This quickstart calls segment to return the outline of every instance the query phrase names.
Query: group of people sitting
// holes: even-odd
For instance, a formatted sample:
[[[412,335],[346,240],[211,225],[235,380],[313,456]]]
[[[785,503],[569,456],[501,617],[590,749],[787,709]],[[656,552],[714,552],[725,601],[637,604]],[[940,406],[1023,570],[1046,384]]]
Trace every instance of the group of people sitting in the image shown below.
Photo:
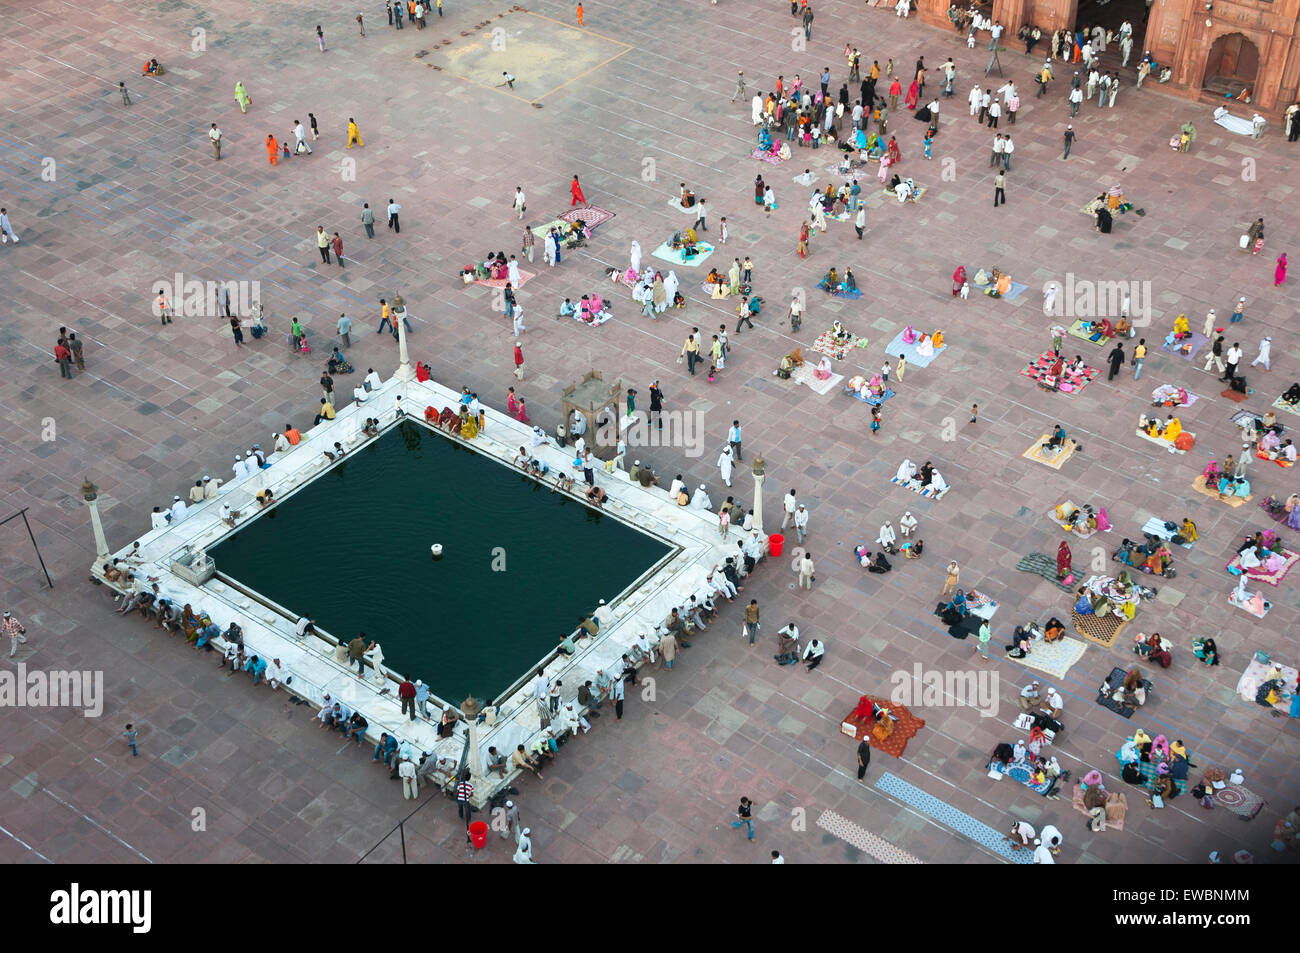
[[[509,260],[503,250],[489,255],[482,261],[476,264],[473,268],[474,279],[482,281],[491,280],[510,280]]]
[[[642,316],[652,317],[667,310],[667,307],[684,308],[687,302],[679,289],[679,279],[671,269],[666,276],[652,268],[647,268],[638,276],[630,267],[623,277],[624,283],[632,285],[632,298],[642,306]]]
[[[1194,445],[1194,436],[1189,432],[1184,431],[1181,419],[1172,414],[1168,414],[1163,424],[1156,416],[1148,417],[1143,412],[1140,416],[1138,427],[1139,431],[1151,438],[1165,441],[1169,443],[1172,450],[1189,451]]]
[[[142,70],[142,75],[147,76],[157,77],[164,74],[164,69],[156,58],[152,58],[144,63]]]
[[[759,129],[757,137],[758,149],[777,158],[786,159],[790,158],[790,150],[788,144],[773,137],[765,125]],[[801,139],[800,145],[804,144]]]
[[[1053,615],[1042,627],[1032,622],[1024,626],[1016,626],[1013,636],[1013,642],[1004,646],[1007,658],[1022,659],[1032,653],[1032,645],[1036,640],[1049,644],[1064,638],[1065,630],[1063,623]]]
[[[876,373],[869,379],[862,375],[854,375],[845,386],[847,390],[853,392],[861,399],[883,399],[886,389],[885,383],[880,374]]]
[[[948,485],[937,469],[928,460],[918,468],[909,459],[905,459],[896,472],[896,480],[912,489],[919,489],[923,492],[932,490],[937,492],[941,492],[947,489]]]
[[[680,251],[685,262],[698,255],[700,250],[698,237],[694,228],[688,228],[682,231],[674,232],[669,242],[670,249],[674,251]]]
[[[789,379],[796,368],[803,366],[805,362],[802,356],[801,348],[796,347],[793,351],[783,356],[775,373],[778,378],[785,379]]]
[[[1159,664],[1164,668],[1169,668],[1172,663],[1172,643],[1162,637],[1157,633],[1153,633],[1149,636],[1139,632],[1135,637],[1134,653]]]
[[[1073,608],[1080,616],[1112,614],[1119,618],[1132,620],[1142,599],[1154,597],[1155,590],[1136,586],[1126,570],[1121,570],[1116,577],[1095,576],[1076,590],[1077,599]]]
[[[1144,678],[1140,668],[1134,667],[1126,672],[1118,685],[1112,685],[1108,678],[1100,688],[1099,693],[1108,696],[1114,701],[1126,706],[1136,708],[1142,707],[1149,698],[1152,688],[1148,680]]]
[[[1234,497],[1247,498],[1251,496],[1251,485],[1245,474],[1245,470],[1241,463],[1235,463],[1230,453],[1225,459],[1222,470],[1217,461],[1211,461],[1202,473],[1207,489],[1217,489],[1220,500]]]
[[[1286,557],[1277,552],[1282,548],[1274,532],[1270,530],[1266,532],[1257,532],[1252,536],[1248,536],[1238,550],[1238,558],[1242,572],[1254,569],[1270,574],[1281,571],[1286,564]]]
[[[565,298],[559,309],[558,317],[570,317],[591,326],[597,326],[604,323],[612,317],[612,311],[609,306],[598,293],[582,294],[580,301],[575,305],[569,298]]]
[[[818,287],[826,292],[835,296],[839,296],[854,292],[859,289],[851,268],[846,267],[842,275],[832,266],[821,280]]]
[[[1300,382],[1294,382],[1281,396],[1281,401],[1293,408],[1300,406]]]
[[[1065,531],[1084,537],[1092,536],[1095,532],[1109,530],[1111,525],[1104,507],[1095,512],[1089,503],[1080,508],[1068,502],[1057,506],[1054,511],[1055,518]],[[1066,546],[1063,540],[1061,546]]]
[[[860,565],[871,573],[882,574],[891,571],[892,566],[886,557],[883,551],[872,552],[863,545],[859,544],[854,551]]]
[[[1144,534],[1144,541],[1140,543],[1124,538],[1112,558],[1130,567],[1139,569],[1145,573],[1173,578],[1176,574],[1173,564],[1172,553],[1166,541],[1150,534]]]
[[[930,336],[923,332],[915,332],[910,324],[905,327],[902,337],[903,343],[914,346],[919,356],[929,358],[944,347],[944,332],[939,328]]]

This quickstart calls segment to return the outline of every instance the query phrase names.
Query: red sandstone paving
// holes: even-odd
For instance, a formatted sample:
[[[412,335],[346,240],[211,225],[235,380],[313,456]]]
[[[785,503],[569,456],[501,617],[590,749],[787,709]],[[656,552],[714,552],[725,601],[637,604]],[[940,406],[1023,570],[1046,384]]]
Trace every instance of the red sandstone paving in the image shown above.
[[[220,673],[210,661],[109,610],[105,593],[81,582],[93,548],[77,486],[87,474],[99,485],[108,538],[120,546],[147,525],[147,510],[208,472],[225,477],[231,455],[310,411],[321,361],[289,355],[279,332],[291,314],[303,315],[320,358],[341,310],[355,320],[354,363],[391,372],[391,343],[366,332],[379,298],[399,287],[416,319],[412,347],[450,385],[467,384],[499,406],[509,379],[510,335],[485,289],[461,286],[455,273],[490,247],[515,251],[520,230],[508,207],[516,183],[539,218],[562,210],[575,171],[592,201],[617,213],[589,246],[527,285],[526,394],[537,422],[555,425],[561,388],[591,365],[640,389],[661,376],[671,408],[703,410],[708,437],[702,458],[662,449],[641,453],[661,471],[716,485],[712,451],[734,415],[743,419],[747,458],[762,449],[770,470],[769,511],[792,484],[809,505],[818,588],[797,594],[785,560],[773,561],[747,588],[772,630],[789,616],[831,647],[819,672],[773,667],[770,645],[746,646],[733,607],[656,683],[653,703],[632,692],[622,724],[607,714],[518,798],[541,862],[763,862],[775,846],[793,862],[876,862],[814,824],[831,809],[929,862],[989,862],[991,853],[854,780],[853,745],[837,728],[861,691],[884,692],[894,669],[972,667],[971,648],[950,640],[929,614],[948,558],[960,560],[964,579],[1001,600],[997,629],[1068,605],[1059,589],[1013,569],[1019,555],[1057,543],[1041,512],[1063,499],[1107,504],[1119,539],[1151,515],[1196,518],[1204,541],[1177,557],[1179,573],[1135,627],[1176,634],[1175,668],[1157,673],[1157,700],[1131,724],[1090,702],[1097,683],[1126,653],[1092,646],[1064,680],[1068,726],[1057,752],[1074,771],[1114,767],[1113,752],[1135,724],[1186,739],[1198,764],[1240,765],[1270,805],[1252,825],[1180,801],[1159,816],[1134,803],[1125,833],[1085,834],[1070,806],[983,778],[986,752],[1007,738],[1016,687],[1032,674],[1000,659],[1002,717],[913,705],[928,724],[899,762],[877,753],[869,778],[887,769],[999,829],[1012,813],[1063,827],[1067,862],[1197,862],[1210,850],[1250,846],[1262,859],[1274,817],[1296,801],[1295,728],[1234,696],[1235,678],[1258,648],[1295,663],[1296,581],[1276,589],[1267,627],[1226,606],[1224,565],[1235,534],[1261,525],[1253,507],[1231,510],[1187,490],[1206,457],[1235,450],[1229,403],[1209,376],[1153,348],[1141,383],[1097,381],[1075,399],[1043,394],[1017,372],[1048,343],[1037,288],[1054,277],[1151,280],[1157,341],[1180,310],[1197,326],[1209,306],[1226,316],[1238,293],[1251,299],[1239,336],[1248,355],[1271,333],[1278,371],[1249,374],[1259,412],[1294,378],[1293,294],[1271,288],[1272,258],[1293,236],[1295,155],[1273,128],[1260,143],[1225,134],[1203,109],[1126,82],[1115,109],[1081,108],[1073,156],[1059,160],[1066,83],[1034,100],[1027,61],[1008,51],[1003,64],[1024,89],[1006,209],[992,210],[987,130],[977,129],[962,104],[985,59],[942,31],[842,2],[821,3],[809,52],[791,54],[783,5],[679,11],[643,1],[587,5],[587,26],[632,49],[543,99],[542,110],[427,68],[411,55],[506,11],[505,4],[455,4],[427,31],[390,32],[376,14],[363,41],[345,16],[325,23],[330,52],[320,56],[305,20],[218,2],[157,11],[126,3],[69,20],[43,0],[10,13],[0,123],[0,193],[24,242],[0,250],[9,314],[0,333],[0,464],[7,511],[26,506],[58,588],[46,590],[21,529],[10,523],[0,561],[0,595],[30,628],[29,665],[103,669],[110,694],[101,720],[48,709],[10,714],[0,764],[12,792],[5,826],[52,861],[353,862],[391,830],[412,806],[364,754],[315,729],[309,709]],[[822,178],[832,152],[801,152],[780,168],[749,161],[748,104],[729,105],[736,68],[766,87],[763,63],[812,78],[827,63],[839,87],[846,38],[872,58],[958,62],[957,97],[944,103],[934,163],[919,161],[921,124],[897,115],[905,172],[931,188],[920,205],[901,208],[866,189],[870,230],[864,242],[837,221],[802,263],[792,253],[803,202],[790,177],[810,165]],[[698,274],[678,268],[690,309],[648,322],[618,293],[615,320],[595,332],[549,319],[555,301],[594,289],[604,265],[624,266],[631,239],[648,253],[686,218],[665,203],[683,179],[711,200],[711,239],[725,213],[733,238],[710,263],[750,254],[767,308],[757,331],[737,335],[730,365],[713,386],[674,363],[688,327],[714,328],[732,314],[698,293]],[[856,370],[878,367],[885,342],[906,324],[943,327],[952,347],[928,369],[911,368],[871,439],[864,406],[776,382],[770,368],[795,343],[805,346],[836,317],[872,340]],[[154,283],[180,270],[190,278],[259,280],[273,334],[236,352],[221,320],[183,317],[162,332],[147,313]],[[1172,458],[1128,436],[1151,386],[1178,381],[1203,398],[1182,416],[1201,451]],[[429,806],[406,825],[408,858],[433,862],[508,861],[504,840],[473,856],[449,803]],[[882,580],[862,574],[850,550],[908,507],[918,516],[929,554]],[[811,288],[829,265],[851,265],[868,294],[858,302],[813,301],[798,336],[779,327],[790,287]],[[951,299],[948,278],[957,263],[1002,266],[1031,289],[1014,302]],[[314,110],[323,127],[314,158],[268,166],[260,141]],[[900,458],[935,459],[955,489],[936,505],[887,483]],[[1112,236],[1097,236],[1077,208],[1118,179],[1146,217],[1121,217]],[[1019,458],[1058,419],[1087,449],[1056,473]],[[66,322],[85,338],[88,373],[63,383],[48,359],[56,325]],[[355,217],[361,200],[381,210],[390,195],[402,203],[403,235],[365,240]],[[317,223],[344,234],[347,269],[321,266],[309,239]],[[1188,664],[1191,634],[1219,632],[1226,664],[1212,671]],[[1235,237],[1259,213],[1269,217],[1269,256],[1240,257]],[[758,843],[728,827],[739,794],[757,802]],[[774,183],[782,208],[767,220],[747,191],[758,171]],[[1169,153],[1167,137],[1189,115],[1201,133],[1190,156]],[[1255,466],[1255,496],[1290,492],[1289,473]],[[126,756],[119,732],[128,719],[141,726],[141,758]],[[214,119],[226,134],[221,163],[212,162],[204,133]],[[133,75],[148,54],[170,68],[161,82]],[[40,860],[13,839],[2,840],[0,861]],[[357,115],[367,146],[344,150],[347,116]],[[230,92],[242,77],[255,104],[241,117]],[[368,863],[400,860],[395,836],[369,854]],[[510,13],[506,30],[542,30],[538,18]],[[568,23],[568,4],[542,3],[535,12]],[[208,30],[208,53],[189,52],[193,27]],[[136,104],[124,110],[113,87],[124,77]],[[57,181],[40,180],[40,157],[58,161]],[[58,424],[53,444],[38,439],[43,417]],[[510,65],[535,88],[560,85]],[[644,157],[656,159],[657,182],[641,180]],[[207,831],[191,831],[192,809],[206,810]],[[947,417],[959,424],[955,443],[939,438]],[[970,401],[980,402],[980,425],[964,425]],[[1242,160],[1256,162],[1257,181],[1241,181]],[[344,159],[356,160],[356,181],[340,179]]]

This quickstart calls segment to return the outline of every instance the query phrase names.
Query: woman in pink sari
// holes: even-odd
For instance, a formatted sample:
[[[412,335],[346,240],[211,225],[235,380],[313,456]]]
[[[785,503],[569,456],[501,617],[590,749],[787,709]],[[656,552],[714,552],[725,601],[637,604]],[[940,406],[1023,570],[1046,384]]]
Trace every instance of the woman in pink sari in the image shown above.
[[[911,110],[916,108],[919,95],[919,87],[918,82],[914,79],[909,86],[907,92],[904,105],[906,109]]]
[[[1105,507],[1100,507],[1096,514],[1096,526],[1099,531],[1109,531],[1111,528],[1111,523],[1108,517]]]
[[[1275,288],[1285,282],[1288,262],[1286,254],[1282,253],[1277,260],[1277,266],[1275,272]]]
[[[526,411],[525,400],[521,396],[518,400],[518,409],[515,416],[518,421],[525,423],[529,423],[530,419]]]
[[[882,185],[888,181],[888,171],[892,163],[892,161],[888,155],[883,155],[879,162],[879,167],[878,178]]]
[[[903,343],[908,344],[914,344],[917,340],[917,336],[910,324],[906,326],[902,336]]]
[[[967,273],[963,266],[959,265],[953,273],[953,282],[952,293],[954,297],[960,294],[962,286],[967,282]]]

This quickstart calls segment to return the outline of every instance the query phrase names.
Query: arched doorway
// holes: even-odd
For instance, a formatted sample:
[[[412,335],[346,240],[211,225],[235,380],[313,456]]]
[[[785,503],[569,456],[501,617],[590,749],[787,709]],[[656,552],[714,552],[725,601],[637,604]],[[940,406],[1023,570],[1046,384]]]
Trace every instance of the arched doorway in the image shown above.
[[[1245,88],[1253,91],[1259,69],[1260,59],[1258,48],[1240,32],[1219,36],[1213,44],[1207,57],[1202,87],[1206,91],[1224,96],[1239,96]]]

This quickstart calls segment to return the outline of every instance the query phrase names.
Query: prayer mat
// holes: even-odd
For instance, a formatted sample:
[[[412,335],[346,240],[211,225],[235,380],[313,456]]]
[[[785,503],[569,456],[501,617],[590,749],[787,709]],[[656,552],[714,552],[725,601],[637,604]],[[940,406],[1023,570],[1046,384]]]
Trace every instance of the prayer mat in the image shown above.
[[[1262,423],[1262,415],[1246,410],[1240,410],[1233,413],[1230,418],[1230,422],[1234,425],[1240,427],[1247,420],[1251,421],[1252,425],[1257,425]]]
[[[1051,643],[1041,640],[1031,642],[1030,653],[1022,659],[1006,656],[1009,660],[1035,670],[1041,671],[1059,679],[1064,678],[1070,668],[1083,657],[1086,651],[1086,643],[1063,637]]]
[[[1079,375],[1065,370],[1061,377],[1060,392],[1072,395],[1078,393],[1090,382],[1098,378],[1101,373],[1099,369],[1085,365],[1084,369]],[[1057,359],[1051,352],[1044,352],[1037,360],[1020,371],[1022,376],[1027,376],[1046,388],[1046,381],[1049,376],[1048,372]]]
[[[1057,510],[1067,507],[1077,511],[1081,509],[1068,498],[1062,504],[1047,511],[1047,517],[1064,531],[1069,533],[1073,537],[1081,540],[1089,538],[1098,532],[1096,528],[1090,529],[1083,533],[1079,533],[1076,529],[1066,529],[1068,524],[1062,521],[1057,515]]]
[[[811,177],[806,179],[803,173],[792,177],[792,181],[796,184],[805,188],[812,187],[818,181],[818,177],[809,173]],[[835,167],[829,167],[830,171],[834,171]]]
[[[895,477],[890,480],[891,483],[907,488],[920,495],[929,499],[937,500],[941,499],[951,488],[951,484],[944,487],[943,490],[936,492],[933,487],[926,489],[921,487],[919,483],[915,485],[902,481]]]
[[[918,203],[923,196],[929,191],[928,187],[918,186],[915,192],[901,204],[911,204]],[[889,196],[897,202],[897,195],[894,190],[887,188],[883,188],[882,193]]]
[[[1142,532],[1172,543],[1172,536],[1176,535],[1177,530],[1169,530],[1165,525],[1165,521],[1152,517],[1146,521],[1142,527]],[[1190,550],[1194,547],[1194,543],[1181,543],[1182,548]]]
[[[903,342],[903,332],[899,332],[884,349],[887,356],[896,358],[899,354],[903,354],[906,358],[909,366],[920,367],[928,367],[930,363],[947,349],[947,344],[927,356],[922,356],[918,352],[915,344],[907,344]]]
[[[1158,762],[1154,763],[1147,761],[1140,761],[1136,763],[1143,779],[1142,787],[1149,790],[1153,788],[1154,781],[1157,776],[1158,768]],[[1185,794],[1187,790],[1187,779],[1172,779],[1174,790],[1179,794]],[[1217,799],[1218,792],[1214,792]]]
[[[687,207],[682,205],[679,196],[669,200],[667,204],[678,211],[698,216],[699,211],[698,206],[698,202],[695,206]]]
[[[585,223],[589,231],[594,232],[597,227],[615,217],[615,213],[600,207],[588,205],[582,208],[573,208],[558,215],[559,220],[569,223],[581,220]]]
[[[1128,671],[1122,668],[1113,668],[1110,674],[1097,693],[1096,703],[1113,711],[1125,718],[1129,719],[1137,711],[1136,707],[1122,704],[1112,697],[1115,690],[1121,687]],[[1151,699],[1152,684],[1149,680],[1144,678],[1143,685],[1147,693],[1148,703]]]
[[[1204,476],[1198,476],[1193,480],[1192,488],[1197,492],[1217,500],[1235,508],[1253,500],[1253,494],[1244,497],[1236,496],[1231,496],[1221,499],[1217,488],[1207,487]]]
[[[1042,553],[1032,553],[1021,558],[1016,565],[1017,570],[1036,574],[1059,586],[1065,591],[1074,592],[1074,583],[1066,584],[1057,578],[1056,562],[1055,558]],[[1076,581],[1080,576],[1076,573]]]
[[[1294,466],[1293,462],[1282,459],[1271,459],[1264,451],[1255,452],[1255,458],[1274,463],[1280,467],[1287,468]]]
[[[1275,665],[1280,665],[1284,682],[1288,689],[1293,688],[1300,676],[1296,668],[1274,661],[1263,663],[1253,657],[1237,684],[1236,691],[1243,700],[1254,704],[1258,689]],[[1290,699],[1286,698],[1279,701],[1271,707],[1283,713],[1289,713]]]
[[[750,154],[751,158],[770,164],[783,164],[786,160],[777,155],[773,155],[771,152],[755,147]]]
[[[1080,319],[1073,322],[1068,329],[1068,334],[1079,339],[1098,346],[1105,346],[1111,342],[1106,336],[1099,331],[1095,331],[1090,334],[1083,330],[1084,320]]]
[[[1256,611],[1254,605],[1249,601],[1243,604],[1236,600],[1236,589],[1234,588],[1227,596],[1228,603],[1233,606],[1252,615],[1255,618],[1262,619],[1267,616],[1272,607],[1272,603],[1266,600],[1262,600],[1262,611]]]
[[[1140,428],[1135,429],[1136,435],[1148,442],[1157,445],[1167,452],[1171,452],[1175,454],[1184,455],[1187,451],[1174,446],[1171,442],[1158,437],[1152,437]],[[1182,431],[1185,433],[1189,433],[1195,442],[1196,433],[1188,431]]]
[[[830,293],[832,297],[849,300],[857,300],[863,296],[863,292],[859,289],[841,291],[837,290]]]
[[[866,348],[868,344],[868,338],[853,336],[844,343],[837,343],[829,329],[820,334],[811,347],[811,350],[826,354],[836,360],[844,360],[848,352],[855,348]]]
[[[1009,301],[1015,300],[1026,290],[1028,286],[1013,280],[1007,292],[1001,296],[1002,300]]]
[[[1014,779],[1042,796],[1046,796],[1053,787],[1050,779],[1039,784],[1034,784],[1031,779],[1033,766],[1025,761],[1011,761],[1005,767],[999,762],[995,760],[990,763],[989,770]]]
[[[1107,805],[1107,813],[1106,826],[1108,830],[1124,831],[1124,815],[1127,809],[1127,798],[1125,793],[1121,791],[1113,791]],[[1088,808],[1084,807],[1082,783],[1075,783],[1072,795],[1072,805],[1075,810],[1091,818]],[[1115,816],[1111,817],[1112,805],[1115,805]]]
[[[677,265],[685,267],[693,267],[701,264],[715,251],[714,246],[703,242],[696,243],[697,254],[688,260],[684,259],[682,249],[672,250],[667,241],[654,250],[653,256]]]
[[[1049,439],[1050,435],[1044,434],[1021,456],[1048,466],[1056,470],[1060,470],[1064,464],[1074,453],[1078,444],[1073,440],[1068,438],[1062,448],[1052,453],[1045,451],[1043,447]]]
[[[831,811],[825,811],[817,817],[816,826],[848,843],[885,864],[924,864],[920,859],[888,842],[857,824]]]
[[[844,222],[851,221],[854,217],[853,213],[843,212],[827,216],[828,219],[832,219]]]
[[[721,299],[731,296],[729,285],[724,283],[722,286],[722,293],[719,295],[714,293],[714,286],[707,282],[701,283],[701,290],[712,298]]]
[[[893,726],[891,734],[882,741],[871,732],[874,722],[870,717],[855,721],[853,715],[854,709],[847,714],[841,725],[841,733],[857,741],[868,740],[872,747],[898,758],[902,756],[909,740],[919,732],[926,724],[924,720],[912,715],[906,707],[894,704],[886,698],[866,696],[877,706],[888,709]]]
[[[1121,631],[1129,620],[1118,617],[1108,611],[1103,615],[1090,614],[1082,615],[1072,610],[1071,621],[1076,633],[1093,642],[1104,647],[1109,647],[1115,643]]]
[[[1300,405],[1293,405],[1285,402],[1280,395],[1273,403],[1271,407],[1278,409],[1294,414],[1300,415]]]
[[[1245,570],[1246,576],[1253,581],[1262,582],[1277,587],[1281,581],[1300,559],[1300,554],[1284,547],[1277,552],[1285,558],[1283,566],[1275,572],[1269,572],[1262,567]],[[1228,570],[1237,570],[1233,574],[1239,576],[1242,571],[1240,559],[1240,554],[1236,554],[1226,566]]]
[[[1208,343],[1209,339],[1197,332],[1192,332],[1191,336],[1176,342],[1172,347],[1162,344],[1160,350],[1175,354],[1190,362],[1194,360],[1199,350]]]
[[[500,279],[476,280],[472,283],[479,285],[496,288],[504,288],[508,282],[508,279]],[[519,270],[520,280],[515,289],[522,288],[525,283],[536,276],[536,274],[522,269]]]
[[[794,369],[791,376],[791,380],[796,383],[805,385],[819,395],[826,395],[844,380],[844,376],[832,373],[828,380],[820,380],[814,375],[815,365],[807,363]]]
[[[880,406],[884,401],[889,399],[897,394],[892,389],[886,388],[883,395],[879,397],[873,395],[863,396],[856,390],[846,386],[843,391],[857,399],[873,406]]]
[[[1253,389],[1248,387],[1246,393],[1242,393],[1230,388],[1224,390],[1220,396],[1238,403],[1245,402],[1253,393]]]
[[[1243,785],[1228,782],[1224,788],[1214,790],[1213,799],[1216,807],[1221,807],[1239,816],[1245,820],[1250,820],[1257,816],[1267,803],[1264,799]]]
[[[888,772],[884,772],[876,781],[874,787],[881,792],[909,806],[993,852],[1004,859],[1016,864],[1029,865],[1033,864],[1033,851],[1025,848],[1013,850],[1003,831],[997,830],[966,814],[942,800]]]

